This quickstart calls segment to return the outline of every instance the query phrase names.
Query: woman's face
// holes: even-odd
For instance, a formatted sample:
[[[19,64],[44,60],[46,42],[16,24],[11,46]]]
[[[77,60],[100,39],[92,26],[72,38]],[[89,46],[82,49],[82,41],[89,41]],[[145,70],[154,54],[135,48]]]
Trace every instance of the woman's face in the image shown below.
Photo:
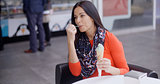
[[[87,15],[85,11],[80,7],[79,6],[75,8],[74,12],[75,24],[76,22],[77,26],[79,26],[80,33],[81,32],[86,32],[93,28],[94,28],[94,21],[91,17]]]

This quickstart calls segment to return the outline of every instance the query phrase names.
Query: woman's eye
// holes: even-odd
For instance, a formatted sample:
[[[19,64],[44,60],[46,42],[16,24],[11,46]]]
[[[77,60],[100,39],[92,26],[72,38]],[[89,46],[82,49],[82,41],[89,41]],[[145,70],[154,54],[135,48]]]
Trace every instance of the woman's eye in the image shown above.
[[[81,15],[81,17],[84,17],[86,15]]]
[[[73,17],[76,19],[77,19],[77,17]]]

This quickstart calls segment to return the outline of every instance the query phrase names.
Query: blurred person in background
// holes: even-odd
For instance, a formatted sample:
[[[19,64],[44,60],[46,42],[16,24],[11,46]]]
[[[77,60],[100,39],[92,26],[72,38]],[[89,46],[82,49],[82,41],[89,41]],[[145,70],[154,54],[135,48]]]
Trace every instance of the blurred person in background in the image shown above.
[[[51,17],[51,15],[53,12],[51,5],[51,0],[47,0],[46,4],[44,6],[43,19],[43,25],[45,33],[45,41],[44,45],[46,46],[50,46],[52,44],[50,42],[51,34],[49,26],[49,22]]]
[[[2,30],[0,26],[0,51],[4,49],[3,39],[2,34]]]
[[[30,47],[29,49],[24,51],[26,53],[33,53],[37,51],[37,49],[40,51],[44,51],[45,48],[44,47],[45,36],[44,29],[42,23],[43,15],[44,5],[46,2],[46,0],[23,0],[23,10],[26,15],[29,29],[30,33],[29,42],[30,40]],[[37,41],[37,33],[35,28],[36,24],[38,28],[38,34],[39,44],[39,48],[36,46],[38,46]]]

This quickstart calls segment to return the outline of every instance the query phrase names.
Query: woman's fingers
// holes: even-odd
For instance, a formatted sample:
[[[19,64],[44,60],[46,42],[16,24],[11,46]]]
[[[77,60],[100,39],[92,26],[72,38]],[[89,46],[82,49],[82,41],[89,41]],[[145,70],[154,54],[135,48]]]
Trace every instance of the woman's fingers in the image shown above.
[[[111,65],[111,63],[109,59],[105,58],[102,59],[97,62],[97,65],[98,69],[105,70],[107,70]]]
[[[77,30],[73,24],[68,24],[66,29],[68,42],[72,42],[73,43],[75,39],[75,35],[77,32]]]
[[[77,30],[75,26],[72,24],[68,24],[67,28],[66,29],[67,32],[71,33],[76,34]]]
[[[98,64],[102,64],[103,65],[108,64],[106,65],[111,65],[111,64],[110,60],[106,58],[102,58],[101,60],[98,60]]]

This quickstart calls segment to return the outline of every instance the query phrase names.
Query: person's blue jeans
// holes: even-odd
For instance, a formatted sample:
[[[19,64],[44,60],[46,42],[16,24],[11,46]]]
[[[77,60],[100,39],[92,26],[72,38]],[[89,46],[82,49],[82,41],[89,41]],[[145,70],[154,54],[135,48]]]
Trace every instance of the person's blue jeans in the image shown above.
[[[30,39],[29,37],[30,41],[30,49],[34,52],[36,52],[38,47],[37,46],[37,33],[35,25],[36,27],[37,25],[37,29],[39,34],[38,33],[39,43],[39,49],[43,51],[44,49],[44,44],[45,38],[44,29],[42,24],[42,20],[43,16],[42,13],[32,13],[28,11],[26,13],[28,25],[30,32]]]

